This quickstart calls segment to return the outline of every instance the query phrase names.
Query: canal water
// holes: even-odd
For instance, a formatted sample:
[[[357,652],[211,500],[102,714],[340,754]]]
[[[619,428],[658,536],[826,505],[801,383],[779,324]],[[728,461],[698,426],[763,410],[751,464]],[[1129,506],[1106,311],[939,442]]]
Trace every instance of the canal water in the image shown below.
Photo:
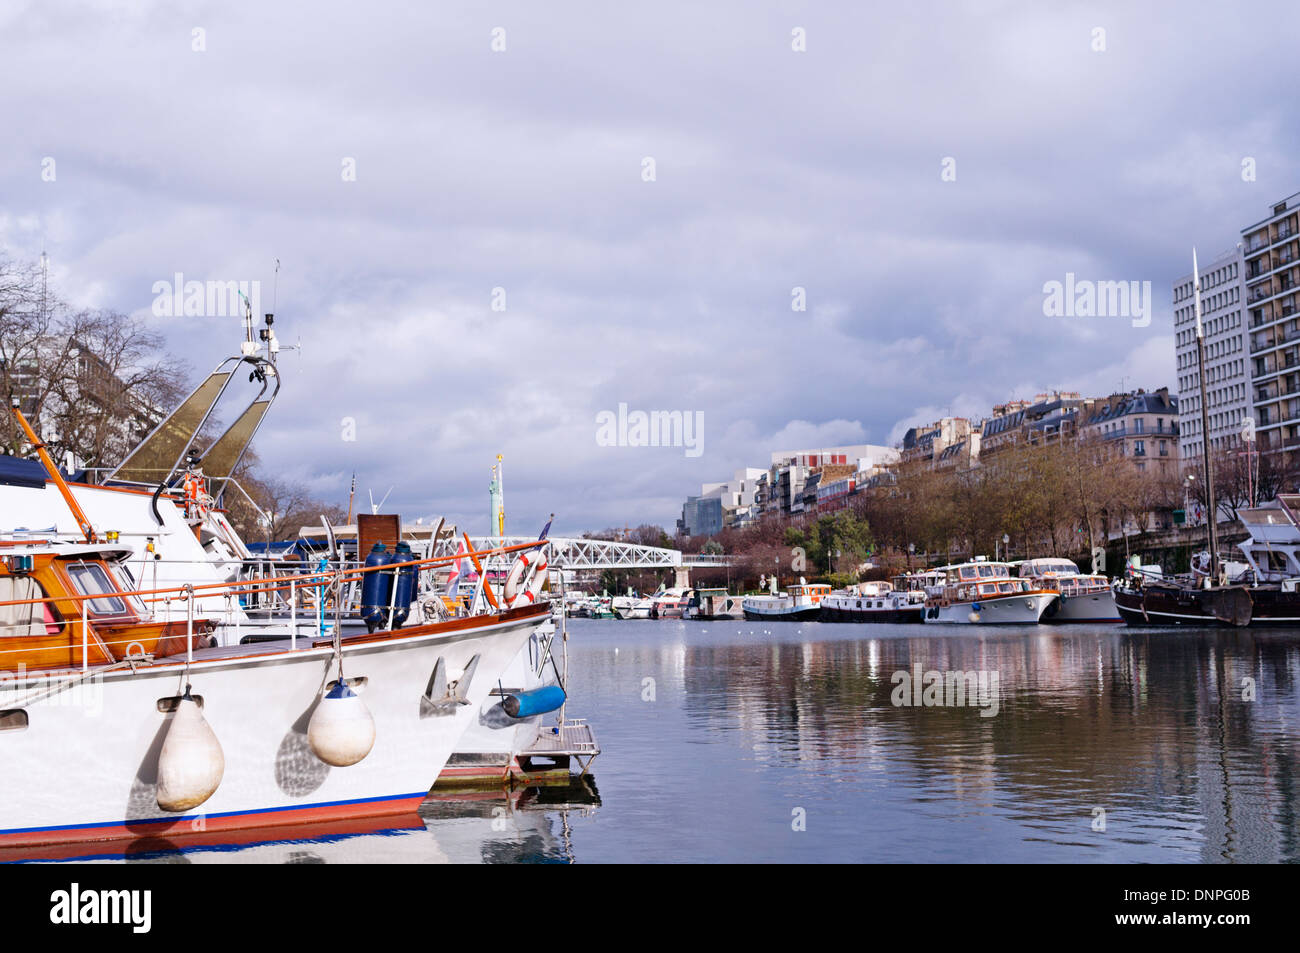
[[[586,783],[558,788],[427,801],[419,824],[400,830],[225,849],[133,850],[128,860],[166,862],[506,862],[1294,862],[1300,858],[1300,633],[1211,630],[1137,630],[1118,625],[1011,627],[570,620],[570,716],[590,719],[603,750]]]

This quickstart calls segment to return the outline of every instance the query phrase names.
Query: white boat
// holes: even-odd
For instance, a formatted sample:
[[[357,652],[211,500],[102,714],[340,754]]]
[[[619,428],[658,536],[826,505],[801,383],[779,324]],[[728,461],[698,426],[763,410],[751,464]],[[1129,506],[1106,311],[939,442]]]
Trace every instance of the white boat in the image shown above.
[[[628,620],[633,619],[651,619],[654,608],[653,600],[647,599],[637,601],[630,606],[616,609],[616,613],[620,619]]]
[[[897,589],[888,581],[868,581],[828,594],[822,599],[819,622],[862,622],[921,623],[925,597],[921,590]]]
[[[1048,609],[1043,621],[1052,623],[1121,622],[1121,617],[1115,603],[1114,592],[1110,582],[1103,574],[1083,574],[1071,560],[1054,557],[1045,557],[1025,560],[1018,565],[1020,578],[1028,579],[1035,588],[1058,592],[1058,600]]]
[[[664,589],[651,598],[650,618],[657,619],[663,619],[682,618],[684,612],[689,601],[691,589],[687,587],[674,587]]]
[[[6,796],[0,803],[0,847],[88,840],[156,837],[411,812],[424,797],[508,663],[551,616],[546,604],[397,630],[267,643],[211,645],[210,624],[186,605],[183,616],[165,624],[151,619],[124,570],[133,553],[119,544],[32,542],[5,545],[0,573],[8,603],[0,651],[17,672],[0,681],[0,744],[6,776]],[[340,675],[373,719],[372,744],[355,763],[325,762],[313,719],[323,707],[337,713],[339,703],[356,708],[339,686]],[[201,775],[216,775],[215,791],[193,790],[195,772],[174,774],[174,752],[183,766],[202,761]],[[216,755],[193,726],[196,707],[220,747]],[[191,778],[189,795],[176,801],[166,779]]]
[[[831,586],[822,584],[808,584],[802,577],[799,584],[790,586],[788,592],[769,595],[745,596],[742,606],[745,618],[752,621],[816,621],[819,617],[821,600],[831,593]]]
[[[169,622],[188,610],[178,594],[182,587],[193,586],[194,615],[210,621],[210,636],[217,646],[247,651],[246,644],[270,651],[328,637],[339,626],[344,637],[367,632],[368,626],[351,611],[360,606],[359,576],[342,588],[345,611],[317,614],[316,603],[335,598],[322,587],[290,580],[316,566],[254,558],[220,509],[210,505],[195,507],[178,489],[192,472],[171,469],[188,448],[186,421],[191,435],[219,397],[225,363],[127,458],[117,485],[95,486],[51,481],[52,465],[6,457],[0,475],[0,545],[8,535],[10,544],[32,539],[75,540],[83,535],[82,521],[106,531],[129,554],[117,563],[129,587],[169,590],[147,604],[154,621]],[[541,717],[530,716],[500,725],[501,697],[483,698],[471,743],[484,748],[464,753],[508,760],[539,738]],[[527,677],[540,650],[547,653],[554,628],[549,620],[539,620],[520,640],[529,644],[514,660],[521,676],[510,683],[518,694],[555,684],[551,666]],[[438,570],[421,571],[426,588],[412,603],[407,623],[411,628],[450,622],[447,606],[429,586]],[[205,458],[223,457],[233,466],[247,444],[229,445],[223,436],[209,445]],[[356,527],[338,530],[325,526],[331,555],[356,538]],[[260,592],[219,587],[224,582],[256,580],[283,573],[278,584],[257,586]],[[477,676],[492,686],[500,685],[507,666],[487,670],[488,658],[480,658]],[[157,488],[135,485],[129,478],[153,468],[165,475]],[[480,585],[472,605],[460,610],[461,617],[491,614]],[[431,555],[438,527],[413,527],[428,538],[423,555]],[[357,565],[340,558],[326,560],[332,571]],[[273,363],[259,359],[265,376],[275,377]],[[463,734],[472,726],[468,721],[456,729]],[[19,515],[27,529],[15,527]]]
[[[972,561],[940,567],[929,572],[934,582],[926,586],[926,600],[923,618],[926,623],[993,624],[1037,624],[1058,598],[1058,592],[1038,589],[1027,580],[1011,575],[1011,563],[991,562],[980,557]]]

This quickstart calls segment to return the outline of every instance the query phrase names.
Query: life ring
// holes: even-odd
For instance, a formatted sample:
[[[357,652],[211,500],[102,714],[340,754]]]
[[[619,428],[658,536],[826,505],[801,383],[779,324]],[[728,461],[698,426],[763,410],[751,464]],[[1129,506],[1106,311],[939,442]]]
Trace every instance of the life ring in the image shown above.
[[[207,494],[201,477],[192,473],[186,475],[183,481],[183,494],[186,517],[190,519],[203,519],[207,517],[211,507],[215,501]]]
[[[508,608],[514,608],[535,603],[547,576],[548,563],[544,553],[522,553],[516,560],[511,569],[504,586],[504,598]]]

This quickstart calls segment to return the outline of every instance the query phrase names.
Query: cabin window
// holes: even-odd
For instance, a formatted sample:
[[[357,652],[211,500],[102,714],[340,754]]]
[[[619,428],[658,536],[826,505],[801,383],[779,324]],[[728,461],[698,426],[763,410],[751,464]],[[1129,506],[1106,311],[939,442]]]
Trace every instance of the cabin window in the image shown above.
[[[1267,563],[1269,571],[1278,572],[1286,572],[1288,569],[1287,561],[1285,552],[1268,551],[1267,556]],[[1257,551],[1256,556],[1260,555]]]
[[[80,562],[68,565],[68,571],[78,591],[84,595],[115,593],[118,588],[110,579],[102,566],[94,563]],[[98,615],[122,615],[126,613],[126,605],[121,597],[114,595],[105,595],[104,597],[89,600],[89,612]]]
[[[1002,582],[998,584],[999,591],[1003,593],[1015,592],[1015,586],[1012,582],[1008,581],[1006,582]]]
[[[980,585],[980,593],[986,595],[995,595],[998,590],[997,584],[991,583]]]
[[[46,598],[46,593],[38,582],[30,576],[0,576],[0,602],[24,600],[29,604],[0,606],[0,636],[44,636],[58,633],[60,628],[48,602],[36,602],[32,601]]]

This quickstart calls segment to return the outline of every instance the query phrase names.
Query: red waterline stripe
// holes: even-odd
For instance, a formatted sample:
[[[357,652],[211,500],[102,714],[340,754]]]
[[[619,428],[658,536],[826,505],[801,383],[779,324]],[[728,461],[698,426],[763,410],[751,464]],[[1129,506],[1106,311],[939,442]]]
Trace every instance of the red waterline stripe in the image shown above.
[[[369,798],[206,815],[190,814],[172,818],[153,818],[81,825],[0,830],[0,846],[32,845],[132,838],[170,834],[230,831],[267,826],[281,826],[325,820],[342,820],[414,812],[425,798],[427,792]]]

